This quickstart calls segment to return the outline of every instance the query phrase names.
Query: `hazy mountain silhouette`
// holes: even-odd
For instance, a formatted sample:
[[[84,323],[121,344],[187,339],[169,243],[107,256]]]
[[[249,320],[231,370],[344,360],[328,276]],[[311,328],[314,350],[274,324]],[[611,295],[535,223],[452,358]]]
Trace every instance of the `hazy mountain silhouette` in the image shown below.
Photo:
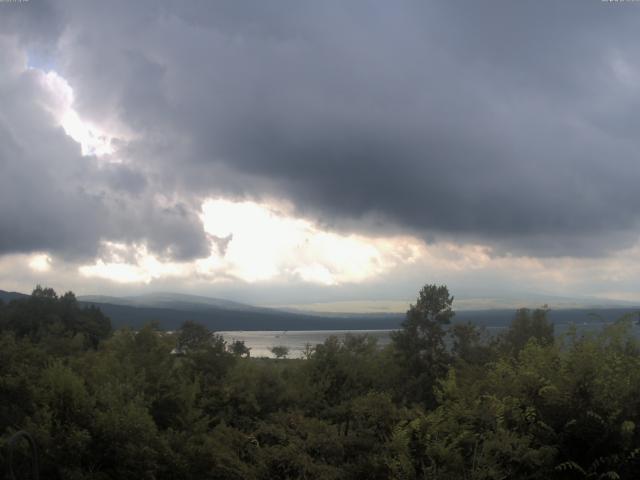
[[[183,322],[189,320],[201,323],[214,331],[237,330],[353,330],[394,329],[399,327],[404,318],[404,313],[383,313],[349,314],[288,311],[250,305],[222,299],[200,296],[170,293],[153,293],[144,295],[121,297],[96,295],[78,296],[80,303],[99,307],[111,320],[115,328],[126,326],[138,328],[151,321],[157,322],[161,328],[171,330],[179,328]],[[640,307],[626,306],[604,306],[606,307],[552,309],[548,318],[555,324],[584,324],[610,322],[629,314],[637,315]],[[458,310],[453,322],[469,322],[488,327],[503,327],[513,319],[516,310],[511,308]],[[0,291],[0,299],[5,302],[28,297],[25,293]]]

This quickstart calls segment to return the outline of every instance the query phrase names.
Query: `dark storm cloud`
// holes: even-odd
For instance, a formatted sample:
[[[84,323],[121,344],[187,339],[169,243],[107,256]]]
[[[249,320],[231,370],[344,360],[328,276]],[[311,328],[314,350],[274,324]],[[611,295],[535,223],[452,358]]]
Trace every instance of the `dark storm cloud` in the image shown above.
[[[100,223],[96,220],[103,214],[100,203],[93,197],[67,182],[73,174],[69,169],[73,161],[79,159],[79,147],[60,130],[50,125],[50,119],[44,118],[42,104],[46,104],[46,97],[38,81],[37,75],[32,72],[20,72],[16,70],[19,59],[10,54],[15,45],[8,42],[1,42],[3,51],[0,55],[0,64],[2,68],[2,81],[0,85],[0,101],[2,108],[0,115],[0,253],[24,252],[53,249],[66,255],[74,251],[76,255],[89,254],[96,249],[101,232]]]
[[[3,33],[12,33],[19,39],[21,44],[37,44],[43,49],[48,46],[61,34],[64,28],[63,11],[56,8],[54,4],[49,2],[37,0],[33,2],[22,2],[21,6],[11,2],[0,2],[0,26]]]
[[[640,178],[637,134],[640,69],[636,43],[640,12],[634,3],[613,5],[597,0],[566,2],[232,2],[57,2],[54,16],[67,22],[58,42],[55,63],[74,88],[81,114],[96,121],[115,115],[139,134],[120,154],[154,179],[155,186],[182,194],[192,210],[201,196],[224,193],[243,196],[281,195],[293,200],[299,211],[335,228],[414,232],[424,237],[487,242],[502,250],[548,255],[592,255],[627,246],[638,239],[640,197],[635,193]],[[179,246],[180,220],[154,231]],[[186,253],[198,251],[199,239],[193,245],[185,235]],[[176,219],[188,219],[188,210],[170,214]],[[127,182],[111,184],[116,191]],[[144,181],[135,188],[150,189]]]
[[[102,168],[102,174],[103,172],[107,184],[112,190],[124,192],[136,196],[142,193],[147,185],[147,180],[143,173],[137,171],[126,165],[116,164],[114,165],[108,165]]]
[[[101,241],[147,243],[152,251],[173,258],[183,259],[207,255],[208,243],[198,216],[166,193],[165,207],[158,206],[155,192],[146,188],[148,181],[143,173],[128,165],[103,163],[92,157],[82,157],[79,145],[66,135],[61,127],[55,125],[53,114],[58,105],[45,85],[44,74],[35,70],[24,70],[24,57],[20,56],[18,42],[0,36],[0,104],[2,108],[0,112],[0,254],[48,251],[68,259],[90,259],[98,253]]]

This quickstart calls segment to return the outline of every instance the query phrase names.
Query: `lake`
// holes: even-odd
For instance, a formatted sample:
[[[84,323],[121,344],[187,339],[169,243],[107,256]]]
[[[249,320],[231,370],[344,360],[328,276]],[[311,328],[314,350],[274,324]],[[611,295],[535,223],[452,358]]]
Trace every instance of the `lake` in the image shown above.
[[[333,336],[344,338],[348,333],[360,335],[367,334],[376,338],[380,346],[387,345],[390,341],[390,333],[394,330],[321,330],[319,331],[228,331],[216,332],[224,337],[227,342],[232,342],[236,340],[244,341],[246,346],[251,348],[251,357],[274,357],[270,350],[273,346],[283,346],[289,349],[288,358],[302,358],[307,344],[315,345],[323,343],[328,337]]]
[[[391,342],[390,333],[394,330],[389,329],[385,330],[326,330],[304,331],[222,331],[216,332],[224,337],[228,344],[236,340],[244,341],[246,346],[250,348],[252,357],[264,357],[275,358],[270,349],[275,346],[283,346],[289,349],[288,358],[303,358],[307,343],[313,346],[323,343],[329,336],[336,336],[341,339],[348,334],[360,335],[367,334],[376,338],[379,346],[385,346]],[[579,333],[596,332],[613,323],[590,320],[586,322],[554,322],[556,336],[562,336],[571,325],[575,325]],[[490,336],[495,335],[507,327],[503,325],[484,325],[485,331]],[[635,323],[632,330],[636,335],[640,334],[640,327]]]

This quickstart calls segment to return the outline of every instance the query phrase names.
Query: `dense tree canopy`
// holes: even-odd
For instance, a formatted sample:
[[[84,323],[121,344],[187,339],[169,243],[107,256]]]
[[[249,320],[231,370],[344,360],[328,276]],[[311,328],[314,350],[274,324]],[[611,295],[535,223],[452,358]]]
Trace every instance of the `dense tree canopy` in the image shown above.
[[[449,357],[445,344],[445,326],[449,324],[454,314],[452,307],[453,299],[446,286],[426,285],[421,289],[416,303],[410,306],[401,330],[393,333],[392,338],[395,345],[395,350],[406,376],[404,384],[407,398],[412,401],[424,402],[426,406],[433,406],[435,401],[433,393],[433,386],[438,379],[443,377],[446,372]]]
[[[639,478],[640,466],[640,345],[630,320],[621,320],[593,334],[580,334],[574,329],[555,337],[545,309],[517,311],[510,329],[494,337],[470,324],[451,323],[453,299],[445,286],[426,285],[390,345],[382,349],[371,336],[347,335],[343,340],[334,337],[307,349],[306,359],[273,360],[249,357],[245,344],[227,344],[223,338],[189,321],[176,333],[159,331],[152,322],[139,330],[110,330],[109,321],[96,309],[80,307],[72,292],[59,297],[53,290],[38,287],[29,298],[0,305],[0,465],[7,465],[7,438],[22,428],[33,434],[41,452],[41,478],[54,479],[432,479],[526,479]]]

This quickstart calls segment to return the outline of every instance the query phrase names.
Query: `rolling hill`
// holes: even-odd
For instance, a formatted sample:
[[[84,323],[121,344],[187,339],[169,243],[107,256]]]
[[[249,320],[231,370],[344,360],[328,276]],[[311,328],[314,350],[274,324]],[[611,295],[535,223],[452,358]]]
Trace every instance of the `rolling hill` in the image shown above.
[[[157,322],[162,329],[175,330],[185,321],[190,320],[200,323],[215,331],[242,330],[356,330],[397,329],[404,318],[404,313],[378,313],[356,314],[324,313],[271,309],[221,299],[199,296],[169,293],[153,293],[144,295],[124,297],[102,296],[78,296],[80,304],[98,306],[111,320],[114,328],[126,326],[138,328],[150,321]],[[613,321],[624,315],[638,315],[640,307],[613,306],[611,307],[575,308],[552,310],[549,315],[550,320],[559,326],[573,323],[581,325],[595,325]],[[514,309],[497,309],[469,310],[457,311],[454,322],[470,322],[490,328],[503,328],[514,318]],[[24,293],[0,291],[0,300],[6,302],[27,297]]]

